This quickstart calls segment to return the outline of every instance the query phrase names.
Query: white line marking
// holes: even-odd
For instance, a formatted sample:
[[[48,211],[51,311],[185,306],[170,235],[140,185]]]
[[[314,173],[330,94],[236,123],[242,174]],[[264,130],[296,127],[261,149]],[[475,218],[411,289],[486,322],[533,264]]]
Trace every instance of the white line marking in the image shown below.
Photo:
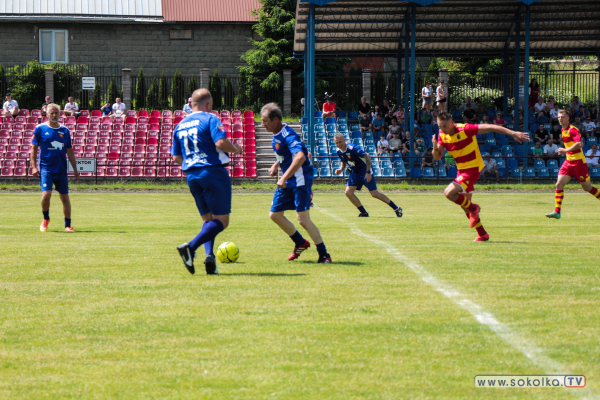
[[[315,207],[321,212],[348,226],[354,234],[361,236],[386,249],[388,253],[404,264],[418,275],[420,279],[467,311],[481,324],[486,326],[498,335],[508,344],[522,353],[547,374],[570,374],[561,364],[544,355],[543,350],[514,332],[507,326],[499,321],[489,312],[467,298],[457,290],[434,276],[422,267],[402,254],[392,245],[362,231],[353,223],[347,222],[342,218],[327,211],[321,207]],[[581,396],[584,399],[600,399],[598,395],[587,387],[580,389],[568,389],[569,393]]]

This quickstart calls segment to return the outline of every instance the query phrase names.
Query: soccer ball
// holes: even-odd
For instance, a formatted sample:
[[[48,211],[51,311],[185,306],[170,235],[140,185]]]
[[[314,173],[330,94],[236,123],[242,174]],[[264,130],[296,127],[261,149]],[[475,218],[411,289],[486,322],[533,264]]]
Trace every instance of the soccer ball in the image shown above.
[[[238,260],[239,256],[239,249],[234,243],[230,242],[225,242],[220,245],[217,250],[216,256],[220,262],[225,263],[234,263]]]

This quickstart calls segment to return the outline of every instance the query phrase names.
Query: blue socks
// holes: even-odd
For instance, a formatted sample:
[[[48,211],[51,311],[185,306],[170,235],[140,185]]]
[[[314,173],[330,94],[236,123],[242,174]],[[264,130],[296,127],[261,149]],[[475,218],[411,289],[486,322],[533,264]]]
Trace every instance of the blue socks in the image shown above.
[[[205,253],[207,256],[210,255],[214,256],[213,248],[214,246],[214,239],[204,243]]]
[[[298,247],[304,244],[305,242],[305,240],[300,233],[296,230],[296,232],[292,235],[290,237],[293,241],[294,242],[296,247]]]
[[[204,223],[200,232],[196,237],[189,242],[190,248],[194,252],[203,244],[209,242],[214,242],[215,237],[225,229],[221,221],[215,219]],[[208,247],[212,250],[212,243]]]
[[[68,218],[63,219],[65,220],[65,228],[72,226],[71,225],[71,220],[72,219]]]
[[[397,207],[394,202],[390,200],[391,201],[387,204],[394,210],[398,209],[397,208]]]
[[[359,207],[357,207],[360,212],[363,213],[367,213],[367,212],[363,206],[362,205]]]
[[[48,220],[50,219],[49,214],[49,210],[45,210],[47,211],[42,211],[43,213],[43,218],[44,220]]]
[[[318,252],[319,256],[323,256],[323,257],[328,255],[324,242],[321,243],[316,245],[316,248]]]

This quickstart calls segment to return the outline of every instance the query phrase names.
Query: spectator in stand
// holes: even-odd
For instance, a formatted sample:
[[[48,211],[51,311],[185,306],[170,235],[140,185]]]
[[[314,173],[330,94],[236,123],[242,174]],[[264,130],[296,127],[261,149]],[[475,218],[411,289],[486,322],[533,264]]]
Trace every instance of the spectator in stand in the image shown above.
[[[422,125],[423,124],[431,124],[432,120],[432,113],[430,109],[429,110],[430,106],[428,103],[425,108],[422,109],[419,115],[419,119]]]
[[[391,123],[391,124],[388,129],[389,133],[388,138],[395,134],[399,136],[401,135],[402,131],[402,127],[401,127],[397,124],[397,120],[394,118],[392,118]]]
[[[41,108],[42,116],[46,116],[47,108],[48,105],[52,103],[51,100],[50,96],[46,96],[45,99],[45,103],[42,104]]]
[[[370,117],[369,115],[365,115],[359,119],[359,123],[361,134],[367,131],[371,131],[371,122]]]
[[[431,106],[433,102],[433,90],[429,81],[427,81],[425,85],[426,86],[422,88],[422,93],[423,101],[422,108],[425,108],[425,105],[428,104]]]
[[[581,119],[578,115],[576,118],[575,116],[575,121],[572,125],[578,129],[580,133],[582,133],[584,129],[582,122],[581,124]]]
[[[562,135],[562,130],[560,124],[556,123],[555,123],[549,133],[549,139],[552,138],[554,143],[560,143],[560,142]]]
[[[581,121],[583,121],[589,116],[589,112],[586,110],[584,106],[580,106],[579,109],[579,115],[581,119]]]
[[[381,133],[380,135],[380,139],[377,143],[377,150],[379,154],[388,152],[389,150],[389,143],[385,138],[385,133]]]
[[[406,131],[405,134],[405,139],[403,140],[402,147],[402,156],[405,157],[410,154],[410,131]]]
[[[448,91],[446,87],[445,86],[445,81],[440,81],[440,85],[437,87],[436,92],[436,96],[437,104],[439,107],[439,111],[441,112],[445,112],[447,105],[447,101]]]
[[[398,109],[393,115],[397,120],[399,125],[403,126],[404,124],[404,118],[405,114],[404,109],[399,107]]]
[[[472,109],[471,103],[467,103],[469,104],[466,104],[466,109],[463,113],[463,119],[465,123],[473,124],[477,124],[478,123],[476,111]]]
[[[558,146],[554,144],[554,140],[551,138],[549,138],[547,143],[544,147],[544,157],[546,160],[551,159],[557,159],[559,158],[558,151]]]
[[[555,103],[553,109],[552,109],[549,111],[550,123],[555,124],[553,123],[558,123],[558,113],[559,109],[558,104]]]
[[[482,120],[481,119],[480,124],[487,124],[491,123],[489,121],[489,116],[487,115],[483,115]]]
[[[332,117],[335,118],[336,105],[332,100],[331,96],[327,96],[326,101],[323,105],[323,111],[322,116],[324,119],[328,117]]]
[[[362,119],[366,118],[369,113],[371,109],[371,108],[370,104],[366,102],[366,97],[361,97],[361,102],[358,107],[358,115],[360,119]]]
[[[570,105],[570,108],[574,110],[579,110],[580,107],[585,105],[582,104],[584,103],[581,103],[578,96],[574,96],[573,101]]]
[[[431,115],[432,120],[431,121],[432,126],[435,130],[436,126],[439,130],[437,119],[437,118],[439,114],[440,113],[436,110],[434,110]]]
[[[596,127],[593,134],[594,134],[594,136],[598,138],[599,136],[600,138],[600,122],[598,122],[597,124],[596,122]]]
[[[387,131],[387,127],[384,119],[381,113],[377,113],[376,117],[372,122],[373,130],[376,131]]]
[[[423,156],[421,161],[421,172],[423,172],[423,169],[426,167],[434,168],[434,171],[437,164],[435,161],[432,153],[433,149],[432,147],[428,147],[426,152]]]
[[[545,145],[549,137],[549,133],[547,129],[545,128],[543,124],[539,125],[539,129],[535,131],[534,136],[534,141],[535,143],[539,143],[543,145]]]
[[[502,118],[502,114],[499,110],[497,113],[496,111],[496,116],[493,121],[493,124],[496,125],[503,126],[503,127],[508,123]]]
[[[380,108],[380,111],[383,116],[385,121],[388,126],[391,124],[391,120],[392,118],[390,110],[389,101],[386,99],[383,100],[383,104]]]
[[[600,157],[600,151],[598,151],[597,146],[596,144],[593,144],[590,150],[587,151],[585,155],[586,157],[586,161],[589,166],[598,166],[599,161]]]
[[[372,110],[371,113],[371,120],[375,120],[379,111],[379,106],[375,104],[373,112]]]
[[[463,112],[467,110],[467,105],[471,105],[470,106],[473,110],[476,105],[473,103],[472,102],[470,97],[468,96],[467,95],[465,103],[464,103],[458,108]]]
[[[549,120],[545,113],[542,111],[543,112],[539,112],[537,116],[537,122],[541,124],[550,122],[549,121]]]
[[[534,104],[538,103],[539,94],[541,90],[539,85],[537,81],[537,79],[533,78],[530,83],[529,86],[529,102],[528,107],[530,108],[534,107]]]
[[[389,141],[389,150],[390,154],[398,153],[401,152],[402,142],[400,138],[399,140],[398,133],[392,133],[392,137]]]
[[[112,107],[109,101],[107,101],[104,106],[101,107],[102,115],[105,116],[113,116],[114,114],[113,108]]]
[[[583,132],[585,133],[586,137],[589,137],[594,135],[594,131],[596,128],[596,123],[592,122],[590,117],[587,117],[584,123],[582,124],[583,128]]]
[[[12,99],[11,94],[6,94],[6,101],[3,105],[3,115],[8,117],[9,116],[13,116],[15,117],[19,115],[19,107],[17,101],[13,100]]]
[[[116,101],[112,106],[115,118],[116,117],[121,116],[125,116],[126,114],[126,104],[122,103],[120,98],[116,98]]]
[[[518,130],[522,132],[524,129],[524,115],[522,110],[519,110],[518,117],[519,115],[518,126]]]
[[[416,138],[415,143],[415,155],[418,156],[424,153],[425,151],[425,146],[424,146],[422,138]]]
[[[78,116],[79,114],[79,109],[78,104],[74,102],[74,98],[72,96],[68,98],[68,103],[64,106],[64,110],[65,116]]]
[[[548,95],[548,99],[546,102],[546,109],[545,111],[547,115],[551,109],[552,110],[554,107],[555,102],[554,100],[554,96],[550,95],[549,97]]]
[[[544,99],[540,96],[538,96],[538,99],[536,103],[534,103],[533,107],[535,111],[536,114],[540,114],[539,113],[544,111],[546,107],[546,103],[544,103]]]
[[[588,116],[589,116],[592,122],[597,123],[598,121],[598,112],[596,108],[596,105],[592,105],[588,112]]]
[[[495,159],[491,158],[490,153],[484,153],[484,168],[482,172],[483,183],[485,184],[487,176],[491,175],[496,177],[496,183],[499,184],[500,182],[499,177],[500,179],[499,173]]]
[[[192,100],[191,96],[189,99],[188,97],[188,102],[183,108],[183,112],[187,114],[185,115],[189,115],[194,112],[191,106]]]
[[[485,110],[485,106],[482,104],[481,103],[476,111],[478,121],[480,121],[480,123],[484,120],[484,116],[488,116],[487,110]]]
[[[540,141],[536,141],[535,146],[533,149],[533,155],[534,159],[543,158],[544,156],[544,150],[541,146],[541,142]]]

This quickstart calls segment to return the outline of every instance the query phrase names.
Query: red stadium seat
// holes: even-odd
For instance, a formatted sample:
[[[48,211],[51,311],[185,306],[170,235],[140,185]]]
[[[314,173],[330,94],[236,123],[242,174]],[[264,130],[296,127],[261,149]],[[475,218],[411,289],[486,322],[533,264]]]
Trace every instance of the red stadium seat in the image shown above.
[[[248,177],[256,177],[257,175],[256,168],[245,168],[244,173],[245,176]]]
[[[143,176],[146,177],[155,177],[156,175],[156,168],[154,167],[144,167],[143,170]]]
[[[77,119],[77,124],[88,124],[89,122],[87,116],[82,116],[80,115]]]
[[[120,166],[119,169],[119,177],[129,177],[131,174],[131,167],[125,166]]]
[[[28,117],[30,114],[29,110],[25,109],[21,109],[19,112],[19,116],[23,116]]]
[[[112,120],[112,124],[115,125],[124,125],[125,123],[125,118],[121,116],[117,117],[114,117]]]
[[[233,139],[243,139],[243,133],[242,131],[238,131],[234,130],[232,136]]]
[[[13,168],[15,167],[16,161],[14,160],[5,160],[1,162],[2,166],[2,167],[6,167]]]
[[[100,110],[92,110],[91,112],[91,116],[94,117],[101,117],[102,115],[102,111]]]
[[[103,131],[108,132],[112,131],[112,125],[103,123],[103,124],[100,125],[100,131]]]
[[[152,110],[150,114],[150,117],[154,117],[159,118],[161,117],[161,111],[157,110]],[[163,112],[164,114],[164,111]]]
[[[149,154],[157,154],[158,152],[158,146],[156,145],[147,145],[146,148],[146,153]]]
[[[138,113],[138,117],[148,117],[149,115],[148,116],[148,111],[146,110],[140,110]]]
[[[80,136],[82,137],[76,137],[72,139],[72,144],[83,145],[85,141],[84,136]]]
[[[234,110],[231,114],[232,119],[233,118],[238,117],[242,117],[242,112],[238,110]]]
[[[86,137],[85,140],[85,145],[94,146],[97,144],[97,138],[95,137]]]
[[[31,116],[39,119],[40,118],[42,117],[42,113],[41,110],[36,109],[31,111]]]
[[[243,117],[246,118],[254,118],[254,114],[252,110],[246,110],[245,112],[244,110]]]
[[[33,131],[29,131],[27,130],[23,132],[23,137],[26,138],[33,138],[34,136]]]
[[[25,145],[32,145],[32,138],[30,137],[26,138],[23,138],[22,140],[22,144]]]
[[[111,132],[109,131],[102,130],[98,133],[98,137],[101,138],[109,138],[111,134]]]
[[[240,138],[237,139],[236,138],[232,139],[232,141],[233,143],[243,147],[244,145],[244,140]]]
[[[135,131],[136,129],[136,124],[126,123],[124,127],[124,130],[129,131]]]
[[[173,126],[171,125],[162,125],[161,130],[161,132],[167,132],[171,133],[173,128]]]
[[[166,153],[170,152],[171,145],[160,145],[159,148],[159,153]]]
[[[0,138],[5,138],[7,139],[11,137],[10,132],[11,131],[2,129],[1,131],[0,129]]]
[[[116,145],[119,146],[121,145],[121,138],[117,137],[111,137],[110,140],[109,144],[112,146]]]
[[[14,118],[15,123],[27,124],[27,117],[22,116],[18,116]]]
[[[111,145],[108,147],[109,151],[109,157],[111,153],[115,153],[119,154],[120,152],[120,145]]]
[[[90,123],[88,129],[88,131],[92,131],[97,132],[100,130],[100,125],[98,124],[94,124]]]
[[[240,117],[236,117],[232,118],[232,124],[239,124],[240,126],[243,125],[243,119]]]
[[[83,157],[86,158],[93,158],[95,157],[95,153],[93,152],[85,152],[85,149],[84,152]]]
[[[137,114],[135,110],[128,110],[126,114],[127,117],[130,117],[137,118]]]
[[[102,166],[97,166],[96,172],[96,176],[103,177],[106,175],[106,167]],[[99,162],[97,158],[97,163]]]
[[[158,140],[159,136],[159,131],[149,131],[147,137],[149,139],[153,138]]]
[[[146,154],[145,153],[145,145],[141,145],[137,144],[134,147],[134,153]]]
[[[124,130],[124,129],[123,125],[119,125],[115,124],[112,127],[112,131],[115,132],[123,132]]]
[[[97,116],[91,116],[89,119],[89,123],[92,124],[101,124],[102,122],[101,118]]]
[[[149,119],[148,117],[144,117],[140,116],[141,117],[138,117],[137,122],[138,124],[142,123],[140,124],[147,124]]]
[[[118,175],[118,168],[115,166],[107,166],[105,170],[105,176],[110,177],[117,177]]]
[[[86,144],[84,147],[84,153],[95,153],[95,145],[93,144]]]
[[[234,167],[233,170],[233,177],[243,177],[244,175],[244,170],[245,169],[241,168]]]
[[[27,174],[27,170],[26,167],[16,167],[13,172],[14,176],[19,176],[19,177],[28,175]]]
[[[145,137],[136,137],[134,144],[136,145],[140,145],[144,146],[146,145],[146,141]]]
[[[142,131],[147,132],[148,130],[148,126],[149,125],[145,124],[138,123],[136,130],[137,131]]]
[[[160,122],[159,118],[155,117],[151,117],[145,122],[143,123],[158,125],[160,124]],[[164,118],[163,119],[164,121]]]
[[[256,146],[256,143],[254,138],[245,138],[244,141],[244,145]]]
[[[134,152],[134,146],[129,144],[123,144],[121,147],[121,153],[126,154],[133,154]]]
[[[25,129],[25,124],[19,123],[15,123],[13,126],[13,130],[24,131]]]
[[[147,141],[147,145],[158,145],[158,139],[156,138],[148,138]]]
[[[243,132],[243,126],[240,124],[236,124],[234,123],[232,127],[232,131],[238,131]]]
[[[244,132],[244,139],[245,139],[249,140],[247,139],[255,140],[255,132]]]
[[[1,176],[7,176],[5,177],[12,176],[13,176],[13,168],[11,167],[3,167],[1,170]]]
[[[166,177],[166,167],[158,167],[157,170],[157,177]]]
[[[185,113],[181,110],[175,110],[173,114],[173,118],[179,118],[179,117],[183,118],[185,115]]]
[[[139,167],[135,166],[131,168],[131,177],[142,177],[144,176],[144,172],[143,167]]]
[[[212,110],[211,113],[216,116],[219,117],[219,112],[216,110]]]
[[[87,117],[91,116],[90,115],[90,112],[87,110],[81,110],[80,112],[80,116]]]
[[[224,126],[226,124],[231,125],[231,119],[228,117],[224,117],[226,118],[221,118],[221,122]]]
[[[176,125],[183,120],[184,117],[180,116],[179,117],[175,116],[173,122],[174,125]]]
[[[160,125],[156,124],[149,124],[148,132],[149,131],[160,131]],[[167,125],[165,126],[169,126],[171,125]]]
[[[112,118],[108,116],[103,116],[101,120],[101,124],[106,124],[111,125],[113,124],[113,120]],[[122,118],[121,116],[120,118]]]
[[[244,124],[243,128],[244,132],[255,132],[255,125],[253,124]]]
[[[128,138],[134,140],[135,138],[135,133],[130,131],[126,132],[123,132],[122,137],[124,138]]]
[[[67,116],[65,120],[65,124],[76,124],[77,122],[77,120],[75,116]]]
[[[222,112],[221,110],[220,116],[221,120],[224,118],[230,118],[231,114],[228,110],[223,110]]]
[[[173,125],[173,120],[174,122],[173,118],[163,118],[162,121],[163,124],[168,125]]]
[[[169,176],[174,177],[181,177],[181,167],[177,166],[174,166],[170,168]]]
[[[244,146],[244,154],[256,154],[256,151],[255,146]]]
[[[112,132],[111,133],[111,138],[113,137],[120,138],[124,135],[120,132],[118,131],[114,131]]]
[[[159,153],[158,156],[159,159],[169,159],[171,158],[171,154],[169,153]]]
[[[135,145],[135,138],[129,137],[123,137],[122,140],[122,144],[124,145],[128,145],[132,146]]]
[[[88,127],[88,125],[86,124],[77,124],[76,126],[76,130],[85,131],[87,131]]]

